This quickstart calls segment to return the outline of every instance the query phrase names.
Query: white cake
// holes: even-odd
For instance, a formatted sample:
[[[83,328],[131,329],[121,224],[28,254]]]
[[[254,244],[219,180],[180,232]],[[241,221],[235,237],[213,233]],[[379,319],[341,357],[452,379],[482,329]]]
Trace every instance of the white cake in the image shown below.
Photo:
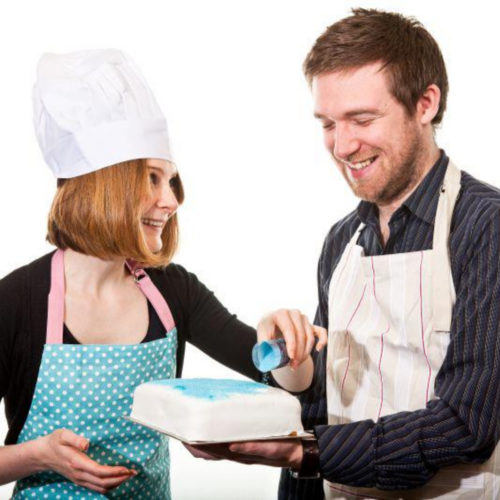
[[[139,385],[134,392],[133,406],[130,417],[134,420],[188,442],[202,441],[217,442],[259,439],[305,433],[301,421],[301,407],[297,398],[280,389],[249,381],[205,379],[171,379],[151,382]]]

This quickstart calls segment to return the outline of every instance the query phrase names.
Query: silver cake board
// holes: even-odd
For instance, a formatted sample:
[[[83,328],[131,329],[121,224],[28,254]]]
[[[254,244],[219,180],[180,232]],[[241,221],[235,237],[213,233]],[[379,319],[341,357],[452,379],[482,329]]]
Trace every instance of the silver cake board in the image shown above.
[[[258,441],[281,440],[304,439],[302,440],[312,439],[315,437],[313,433],[304,431],[304,432],[291,435],[271,436],[256,438],[236,439],[212,441],[196,441],[188,440],[170,432],[129,416],[124,416],[122,417],[137,424],[142,425],[156,431],[187,444],[193,445],[214,444]]]

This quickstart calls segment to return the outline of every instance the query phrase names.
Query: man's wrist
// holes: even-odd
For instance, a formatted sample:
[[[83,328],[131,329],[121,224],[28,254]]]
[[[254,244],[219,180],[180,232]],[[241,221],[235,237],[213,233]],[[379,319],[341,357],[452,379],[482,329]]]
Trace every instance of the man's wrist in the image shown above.
[[[319,447],[317,439],[310,439],[306,440],[301,440],[301,443],[303,451],[303,456],[301,464],[297,469],[290,469],[291,476],[298,479],[316,479],[320,477]]]

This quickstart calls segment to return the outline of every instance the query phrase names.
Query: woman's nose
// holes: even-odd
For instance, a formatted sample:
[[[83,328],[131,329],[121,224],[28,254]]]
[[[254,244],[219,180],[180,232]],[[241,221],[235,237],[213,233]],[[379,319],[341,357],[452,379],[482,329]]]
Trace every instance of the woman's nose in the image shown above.
[[[174,213],[178,209],[179,203],[177,199],[176,195],[173,189],[169,184],[164,184],[161,188],[157,202],[161,208],[166,208],[170,213]]]

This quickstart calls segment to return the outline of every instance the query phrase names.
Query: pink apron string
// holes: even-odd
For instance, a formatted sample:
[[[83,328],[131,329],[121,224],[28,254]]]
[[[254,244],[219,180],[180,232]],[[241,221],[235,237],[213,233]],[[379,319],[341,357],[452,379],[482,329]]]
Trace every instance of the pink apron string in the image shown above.
[[[170,309],[164,298],[145,271],[141,268],[133,261],[127,259],[126,263],[127,266],[134,276],[134,279],[136,283],[146,296],[153,306],[166,329],[170,331],[176,326]]]
[[[51,285],[48,302],[48,315],[46,341],[47,344],[63,344],[64,310],[65,279],[64,272],[64,251],[59,249],[53,254],[51,265]],[[143,269],[138,267],[134,261],[127,259],[126,262],[127,267],[133,275],[136,283],[146,296],[154,308],[167,331],[171,331],[176,326],[170,309],[166,301],[150,278]]]
[[[48,316],[46,340],[46,344],[63,344],[64,308],[65,281],[64,276],[64,252],[58,249],[52,257],[51,272],[51,286],[48,301]]]

